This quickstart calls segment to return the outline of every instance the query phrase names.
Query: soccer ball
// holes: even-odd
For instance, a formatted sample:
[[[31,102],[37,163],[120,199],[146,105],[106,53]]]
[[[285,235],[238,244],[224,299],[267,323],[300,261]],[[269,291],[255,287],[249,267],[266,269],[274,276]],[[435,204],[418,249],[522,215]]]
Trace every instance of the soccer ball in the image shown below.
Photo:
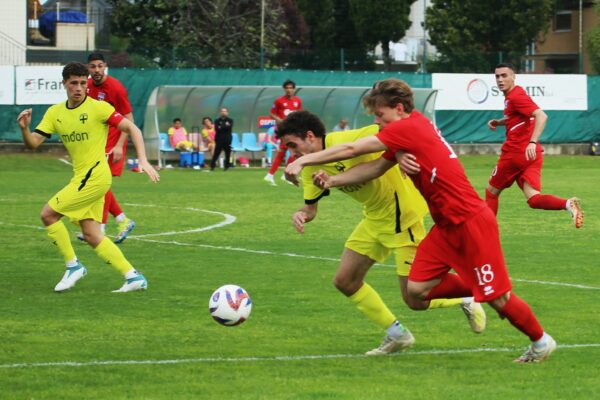
[[[228,326],[235,326],[241,324],[249,317],[252,307],[252,302],[247,292],[242,288],[236,285],[229,284],[220,287],[214,291],[209,300],[209,310],[214,320],[223,325]]]

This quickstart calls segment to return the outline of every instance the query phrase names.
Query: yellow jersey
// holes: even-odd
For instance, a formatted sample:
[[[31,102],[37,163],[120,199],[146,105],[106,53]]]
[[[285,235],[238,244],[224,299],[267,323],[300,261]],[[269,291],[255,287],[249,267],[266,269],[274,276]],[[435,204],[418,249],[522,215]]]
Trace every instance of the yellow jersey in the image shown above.
[[[52,106],[47,111],[35,130],[35,132],[49,138],[53,134],[57,134],[71,157],[73,164],[74,179],[89,179],[93,171],[96,178],[100,177],[111,176],[105,153],[105,149],[108,133],[108,125],[116,126],[123,118],[109,103],[86,97],[82,103],[74,108],[69,108],[66,101]]]
[[[421,220],[428,211],[425,201],[410,179],[402,176],[398,166],[393,166],[383,175],[371,181],[336,188],[363,204],[363,215],[366,221],[374,223],[379,232],[399,233],[410,227]],[[305,167],[302,172],[302,178],[305,204],[313,204],[317,202],[324,196],[329,195],[329,191],[320,189],[312,183],[312,174],[322,169],[331,176],[339,174],[360,164],[371,161],[380,157],[382,152],[367,154],[350,159],[319,165]],[[323,139],[325,148],[344,143],[353,142],[361,138],[379,133],[379,125],[371,125],[360,129],[328,133]]]

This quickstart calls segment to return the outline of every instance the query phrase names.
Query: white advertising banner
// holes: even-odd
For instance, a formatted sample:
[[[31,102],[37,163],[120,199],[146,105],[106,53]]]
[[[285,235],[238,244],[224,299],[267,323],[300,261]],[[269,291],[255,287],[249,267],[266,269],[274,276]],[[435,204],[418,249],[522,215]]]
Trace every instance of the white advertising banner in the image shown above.
[[[31,104],[55,104],[66,100],[67,96],[62,84],[62,66],[18,66],[16,69],[16,104],[26,105]]]
[[[436,110],[504,110],[504,95],[497,87],[494,74],[457,74],[433,73],[432,78],[432,88],[439,90],[436,101]],[[587,75],[582,75],[517,74],[515,83],[524,88],[538,106],[544,110],[587,110],[588,106],[587,95]]]
[[[15,97],[14,94],[14,66],[6,66],[2,65],[4,66],[0,66],[0,104],[5,105],[13,105]]]

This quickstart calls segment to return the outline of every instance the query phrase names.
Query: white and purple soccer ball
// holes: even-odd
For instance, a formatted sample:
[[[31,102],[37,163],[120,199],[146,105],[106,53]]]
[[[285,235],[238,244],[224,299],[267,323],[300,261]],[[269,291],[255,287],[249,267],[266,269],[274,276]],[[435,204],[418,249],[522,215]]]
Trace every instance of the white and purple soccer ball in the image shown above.
[[[229,284],[220,287],[214,291],[209,300],[209,311],[214,320],[223,325],[228,326],[235,326],[244,322],[249,316],[252,309],[252,302],[247,292],[242,288],[236,285]]]

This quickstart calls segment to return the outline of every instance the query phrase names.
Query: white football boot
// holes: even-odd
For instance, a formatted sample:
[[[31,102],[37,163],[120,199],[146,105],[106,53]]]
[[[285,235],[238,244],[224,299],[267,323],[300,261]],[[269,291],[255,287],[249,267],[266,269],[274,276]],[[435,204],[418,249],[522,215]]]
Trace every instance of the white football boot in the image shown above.
[[[115,293],[120,293],[136,291],[143,290],[147,290],[148,283],[146,279],[142,274],[138,273],[134,278],[126,279],[124,285],[120,288],[111,292]]]
[[[484,331],[486,326],[486,315],[484,310],[480,303],[473,301],[463,301],[460,306],[467,318],[472,331],[478,334]]]
[[[537,348],[532,344],[521,356],[514,360],[514,362],[519,363],[528,363],[532,362],[537,363],[541,362],[547,359],[550,355],[557,347],[556,341],[550,336],[546,334],[547,338],[546,346],[540,349]]]
[[[411,347],[414,343],[415,339],[411,332],[407,328],[403,335],[396,337],[391,336],[386,334],[383,341],[379,347],[364,353],[369,356],[386,355],[403,351]]]
[[[55,292],[61,292],[69,289],[75,285],[77,281],[83,278],[87,274],[87,270],[84,265],[79,262],[75,266],[66,268],[65,274],[63,276],[61,280],[55,287]]]

